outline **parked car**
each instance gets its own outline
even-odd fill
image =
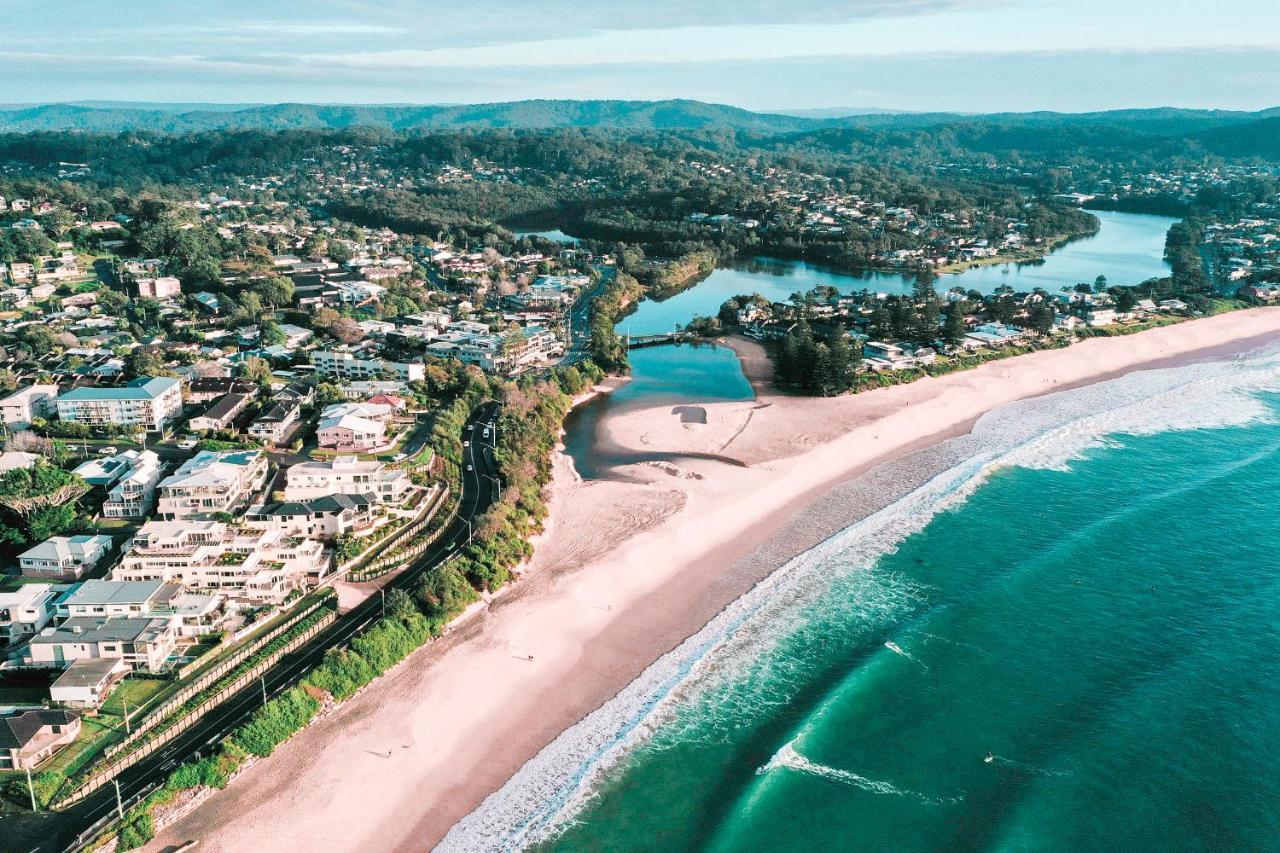
[[[100,449],[100,454],[106,456],[113,456],[118,453],[118,449],[114,446],[107,446]]]
[[[188,436],[177,442],[177,447],[186,450],[194,449],[197,445],[198,441],[196,438]]]

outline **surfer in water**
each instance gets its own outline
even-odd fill
[[[992,752],[988,752],[984,758],[984,762],[989,764],[994,762],[995,758],[994,754]]]

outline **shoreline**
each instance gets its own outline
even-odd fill
[[[695,633],[782,563],[848,525],[847,514],[829,511],[842,484],[895,479],[874,473],[970,431],[976,418],[1008,402],[1087,385],[1139,370],[1220,359],[1280,339],[1280,313],[1256,309],[999,361],[968,371],[840,398],[800,398],[773,393],[755,345],[745,339],[732,343],[757,394],[755,402],[706,404],[707,424],[687,424],[664,408],[622,413],[606,426],[615,442],[652,451],[700,453],[710,448],[743,461],[742,469],[704,458],[627,466],[645,482],[580,481],[558,453],[550,522],[526,576],[446,640],[423,647],[395,673],[282,746],[273,758],[243,773],[223,792],[161,833],[149,850],[200,837],[202,850],[286,850],[302,842],[316,850],[418,850],[431,845],[560,733],[609,700],[653,662]],[[884,487],[856,509],[867,513],[895,497]],[[917,478],[932,466],[914,465]]]

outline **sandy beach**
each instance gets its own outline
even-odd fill
[[[730,340],[757,394],[755,401],[631,410],[603,422],[608,441],[625,450],[663,457],[626,468],[627,481],[581,481],[566,456],[557,457],[549,527],[538,539],[536,556],[520,581],[344,706],[319,721],[164,831],[147,849],[162,850],[198,838],[201,851],[378,851],[427,849],[559,733],[595,709],[787,559],[846,526],[848,518],[823,511],[822,504],[839,484],[969,430],[976,419],[1002,404],[1112,378],[1132,371],[1228,357],[1280,340],[1280,310],[1254,309],[991,363],[974,370],[833,400],[795,397],[773,390],[769,361],[757,343]],[[852,514],[879,508],[852,506]]]

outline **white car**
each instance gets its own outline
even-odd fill
[[[116,455],[118,452],[118,448],[111,446],[107,446],[100,449],[100,454],[105,456],[110,455]]]
[[[188,450],[193,449],[197,446],[198,440],[192,436],[179,440],[176,445],[179,449]]]
[[[470,471],[469,472],[474,470],[474,468],[472,464],[468,463],[467,466],[467,471]]]
[[[470,447],[470,441],[466,440],[463,444],[464,447]]]

